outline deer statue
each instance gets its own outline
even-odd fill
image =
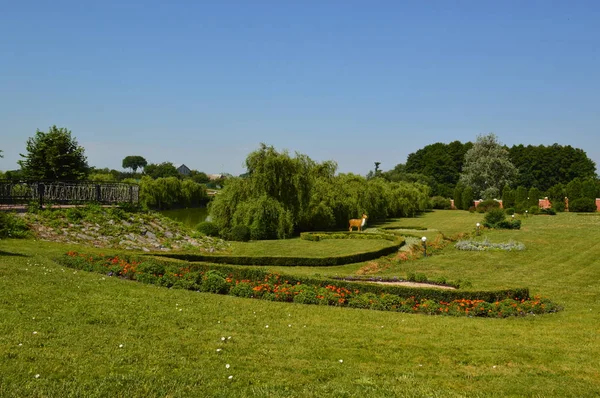
[[[356,227],[358,231],[361,231],[363,226],[364,226],[368,217],[364,212],[361,219],[350,219],[349,222],[349,231],[353,231],[353,227]]]

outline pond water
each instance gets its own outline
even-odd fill
[[[205,206],[204,208],[192,208],[180,209],[164,210],[159,212],[165,216],[166,216],[182,223],[189,227],[194,228],[201,222],[207,220],[208,216],[208,210]]]

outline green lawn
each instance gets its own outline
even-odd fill
[[[385,240],[361,239],[327,239],[317,242],[294,238],[295,239],[242,242],[231,242],[231,254],[242,256],[278,256],[301,257],[325,257],[346,255],[369,251],[373,251],[394,245],[394,242]]]
[[[434,256],[412,262],[396,263],[383,273],[393,275],[414,271],[472,281],[473,289],[529,286],[532,293],[549,297],[565,306],[562,312],[533,317],[498,319],[430,316],[261,301],[162,288],[64,268],[49,259],[71,248],[83,252],[82,248],[41,242],[0,240],[0,397],[188,397],[214,396],[221,397],[326,397],[599,397],[600,390],[600,217],[582,217],[572,214],[524,218],[521,231],[489,231],[484,234],[495,243],[513,238],[528,246],[525,252],[460,252],[450,246]],[[417,218],[399,220],[406,225],[421,225],[448,235],[472,230],[482,216],[461,211],[436,211]],[[315,269],[286,268],[286,272],[352,274],[360,265]]]

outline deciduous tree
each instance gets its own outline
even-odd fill
[[[88,175],[89,169],[83,147],[78,145],[76,139],[71,136],[71,132],[65,128],[59,128],[53,125],[47,133],[37,130],[36,135],[28,139],[26,145],[27,155],[20,154],[25,159],[18,161],[22,169],[25,178],[37,180],[56,180],[60,181],[79,180],[85,179]]]
[[[508,151],[499,143],[496,135],[492,133],[485,135],[479,135],[473,147],[466,152],[463,170],[460,176],[460,181],[473,189],[473,194],[477,197],[485,199],[494,199],[488,196],[498,196],[504,186],[512,183],[517,175],[517,170],[510,160]]]
[[[136,156],[128,156],[123,159],[122,163],[122,167],[124,168],[128,168],[132,169],[134,173],[136,172],[138,168],[142,168],[146,167],[148,163],[144,157],[135,155]]]

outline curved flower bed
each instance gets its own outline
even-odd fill
[[[255,278],[242,279],[215,269],[194,270],[190,264],[174,263],[167,266],[149,259],[136,260],[126,257],[82,254],[71,251],[58,260],[62,265],[82,270],[91,271],[171,288],[180,288],[250,298],[307,304],[329,305],[356,308],[436,315],[494,317],[523,316],[533,314],[540,314],[559,311],[561,308],[547,299],[538,297],[517,299],[507,298],[493,302],[477,299],[464,298],[447,301],[432,298],[402,297],[395,294],[366,292],[358,288],[352,288],[348,283],[344,286],[333,283],[322,285],[290,281],[279,274],[256,274]]]

